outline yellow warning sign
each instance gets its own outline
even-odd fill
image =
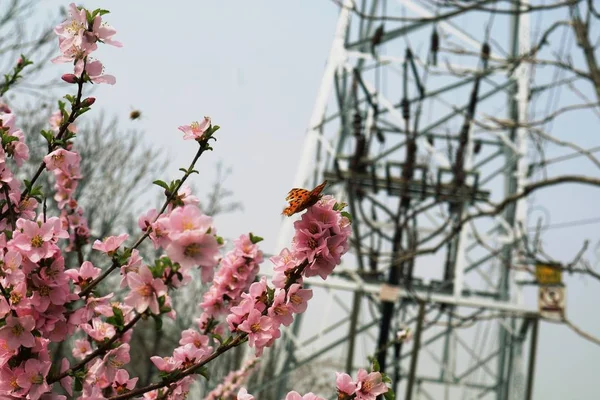
[[[538,284],[543,285],[558,285],[562,283],[562,269],[560,265],[554,264],[536,264],[536,277]]]

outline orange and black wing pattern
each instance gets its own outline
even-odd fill
[[[283,210],[282,214],[289,216],[300,212],[315,204],[321,197],[321,193],[327,184],[327,181],[324,182],[313,189],[314,190],[309,191],[305,189],[297,188],[292,188],[286,198],[290,205]]]

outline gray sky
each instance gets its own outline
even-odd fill
[[[209,114],[220,127],[214,152],[203,157],[198,165],[202,176],[193,178],[197,188],[209,187],[214,179],[214,162],[222,160],[234,170],[227,185],[235,191],[235,199],[243,202],[245,211],[219,217],[216,225],[223,235],[230,237],[251,231],[265,238],[264,249],[270,253],[275,243],[285,197],[293,179],[303,140],[336,23],[337,9],[330,1],[183,1],[178,2],[97,0],[83,3],[90,9],[101,7],[112,11],[105,19],[119,31],[115,38],[125,44],[122,49],[102,45],[96,57],[104,63],[106,73],[117,76],[116,86],[101,85],[96,92],[97,101],[95,107],[120,116],[123,128],[131,126],[144,131],[146,140],[163,149],[172,159],[170,168],[161,179],[177,177],[177,168],[188,164],[195,150],[176,128]],[[585,400],[595,398],[600,390],[597,370],[600,348],[584,340],[565,327],[541,323],[534,399]],[[535,199],[552,212],[552,223],[598,216],[597,205],[600,198],[596,189],[566,185],[537,193]],[[568,279],[568,317],[590,333],[600,334],[600,319],[598,315],[598,282],[576,276]],[[545,241],[546,247],[556,258],[566,261],[577,251],[583,239],[588,238],[595,244],[598,239],[596,225],[548,231]],[[565,131],[572,135],[586,135],[582,130],[590,120],[571,119],[558,121],[553,132]],[[561,169],[574,173],[592,171],[591,164],[579,160],[560,164]],[[127,117],[132,107],[142,110],[143,120],[130,122]],[[54,0],[44,0],[43,7],[48,10],[68,3]],[[64,64],[52,68],[57,78],[70,67]],[[536,291],[526,290],[527,303],[535,305]],[[584,145],[598,144],[599,139],[580,136]]]

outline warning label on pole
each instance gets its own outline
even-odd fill
[[[539,292],[538,303],[540,316],[544,318],[556,320],[562,320],[564,316],[566,300],[566,291],[564,286],[539,286]]]
[[[562,282],[562,270],[560,265],[546,264],[540,264],[542,263],[536,265],[535,273],[538,284],[543,285],[560,285]]]

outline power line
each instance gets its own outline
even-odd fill
[[[562,222],[554,224],[550,224],[545,226],[541,226],[541,230],[552,229],[565,228],[579,226],[587,225],[596,223],[600,223],[600,217],[591,218],[571,221]],[[532,227],[528,227],[528,231],[535,231],[539,228],[534,226]]]

